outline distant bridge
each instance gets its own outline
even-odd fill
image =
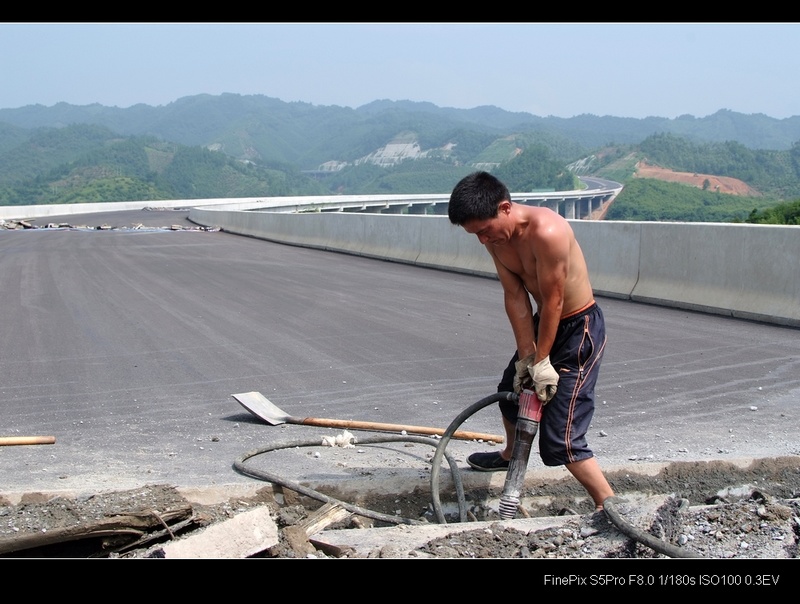
[[[157,207],[167,208],[225,206],[247,211],[306,213],[307,212],[432,215],[446,215],[450,194],[434,194],[396,195],[335,195],[170,200],[37,205],[33,206],[0,206],[0,219],[17,218],[29,218]],[[530,205],[549,207],[568,219],[590,219],[593,213],[612,200],[623,188],[623,184],[591,177],[580,177],[589,188],[583,190],[548,192],[520,192],[511,194],[513,201]]]
[[[423,194],[421,195],[371,195],[306,197],[282,198],[286,201],[282,203],[273,197],[272,203],[260,209],[271,212],[347,212],[381,214],[447,215],[450,194]],[[623,184],[593,178],[581,179],[594,187],[582,190],[515,193],[511,194],[512,200],[522,204],[549,207],[568,219],[590,219],[593,213],[599,210],[622,190]]]

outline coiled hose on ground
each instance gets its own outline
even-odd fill
[[[321,446],[320,440],[310,441],[306,440],[289,442],[253,450],[244,454],[233,463],[234,467],[239,473],[285,487],[323,503],[337,503],[343,508],[357,515],[393,524],[422,525],[427,523],[420,520],[385,514],[348,503],[329,496],[316,490],[286,479],[276,474],[257,469],[247,465],[245,461],[265,453],[285,449],[302,447]],[[364,445],[397,442],[411,442],[429,445],[435,447],[439,441],[431,437],[407,435],[387,436],[362,437],[358,439],[358,444]],[[457,486],[461,499],[463,499],[463,489],[457,464],[451,456],[447,455],[446,458]]]
[[[486,397],[469,406],[454,419],[439,439],[424,436],[392,435],[359,438],[358,443],[364,445],[397,442],[411,442],[435,446],[436,450],[432,459],[431,482],[432,505],[438,522],[443,525],[447,523],[441,504],[439,490],[441,459],[446,460],[450,469],[457,496],[460,522],[467,522],[465,495],[458,465],[446,450],[452,436],[467,419],[483,408],[502,400],[518,400],[518,394],[511,392],[499,392]],[[428,523],[420,520],[385,514],[348,503],[272,473],[250,467],[246,463],[249,459],[268,452],[291,448],[320,446],[320,440],[310,441],[306,440],[285,443],[253,450],[244,454],[234,462],[234,468],[242,474],[285,487],[323,503],[335,503],[357,515],[392,524],[423,525]],[[610,497],[604,501],[603,508],[610,521],[625,535],[663,555],[673,558],[697,558],[699,554],[674,546],[638,529],[626,522],[617,509],[617,504],[625,502],[617,497]]]

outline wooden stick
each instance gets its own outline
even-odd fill
[[[55,444],[55,436],[26,436],[24,437],[0,437],[0,446],[28,445],[49,444]]]
[[[362,430],[372,430],[392,432],[399,432],[404,431],[414,434],[444,436],[446,429],[400,424],[391,424],[375,422],[308,417],[302,418],[288,417],[285,422],[305,425]],[[500,435],[462,431],[455,431],[451,437],[455,439],[468,440],[482,440],[500,443],[504,442],[504,436]]]

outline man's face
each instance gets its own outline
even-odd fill
[[[513,232],[510,222],[508,218],[510,206],[507,202],[503,202],[498,209],[497,215],[489,219],[481,220],[477,219],[466,222],[463,227],[466,232],[477,236],[481,244],[502,245],[506,244],[510,239]]]

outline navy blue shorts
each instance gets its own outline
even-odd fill
[[[564,465],[592,457],[593,453],[588,445],[586,437],[595,409],[595,387],[606,342],[604,316],[599,306],[595,302],[588,307],[560,321],[549,360],[559,375],[559,382],[555,396],[544,407],[538,431],[540,457],[546,466]],[[498,392],[513,392],[513,380],[516,372],[515,365],[519,355],[515,352],[498,386]],[[499,401],[501,413],[510,423],[516,423],[518,406],[514,401]],[[534,329],[538,328],[539,317],[537,313],[534,317]]]

